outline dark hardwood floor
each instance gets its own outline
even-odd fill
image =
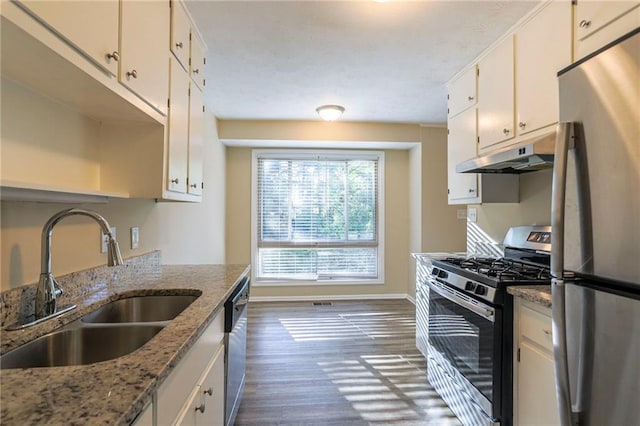
[[[332,305],[314,306],[310,302],[266,303],[249,303],[246,386],[235,425],[460,425],[459,421],[427,382],[425,360],[415,347],[415,307],[407,300],[386,300],[382,301],[336,301]]]

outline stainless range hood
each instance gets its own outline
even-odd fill
[[[556,131],[554,131],[529,139],[494,152],[490,152],[486,154],[461,163],[456,166],[456,173],[494,173],[517,174],[549,168],[553,167],[553,161],[556,136]]]

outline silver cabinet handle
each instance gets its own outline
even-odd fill
[[[199,406],[195,407],[195,411],[201,411],[199,412],[204,413],[206,408],[204,403],[203,403]]]
[[[591,24],[591,21],[589,20],[581,20],[579,24],[579,27],[585,29],[589,28]]]
[[[526,123],[524,122],[519,122],[519,125],[520,129],[524,129],[526,127]]]
[[[137,79],[138,75],[137,70],[133,69],[133,70],[126,73],[127,76],[132,78]]]
[[[106,57],[106,59],[111,60],[111,59],[117,62],[118,60],[119,62],[119,55],[118,51],[114,51],[111,53],[109,53],[105,55]]]
[[[178,48],[182,48],[183,47],[183,43],[181,42],[179,42],[174,45]]]
[[[180,183],[179,182],[179,178],[174,178],[176,179],[171,179],[170,182],[176,184]]]
[[[208,394],[210,397],[212,394],[212,388],[210,387],[202,392],[205,394]]]

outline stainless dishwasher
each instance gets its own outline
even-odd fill
[[[246,350],[247,322],[247,305],[249,297],[250,281],[249,277],[244,277],[241,283],[225,303],[225,376],[225,425],[230,426],[234,424],[241,400],[245,382]]]

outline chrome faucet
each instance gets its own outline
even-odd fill
[[[122,257],[117,242],[111,233],[109,224],[101,215],[93,211],[75,208],[71,208],[57,213],[49,219],[43,228],[42,235],[41,258],[41,272],[36,293],[35,310],[35,315],[36,319],[40,319],[48,317],[59,312],[57,309],[57,299],[64,292],[51,273],[51,250],[52,234],[54,226],[65,217],[73,215],[82,215],[90,217],[97,221],[103,231],[108,237],[108,266],[117,266],[123,263]]]

